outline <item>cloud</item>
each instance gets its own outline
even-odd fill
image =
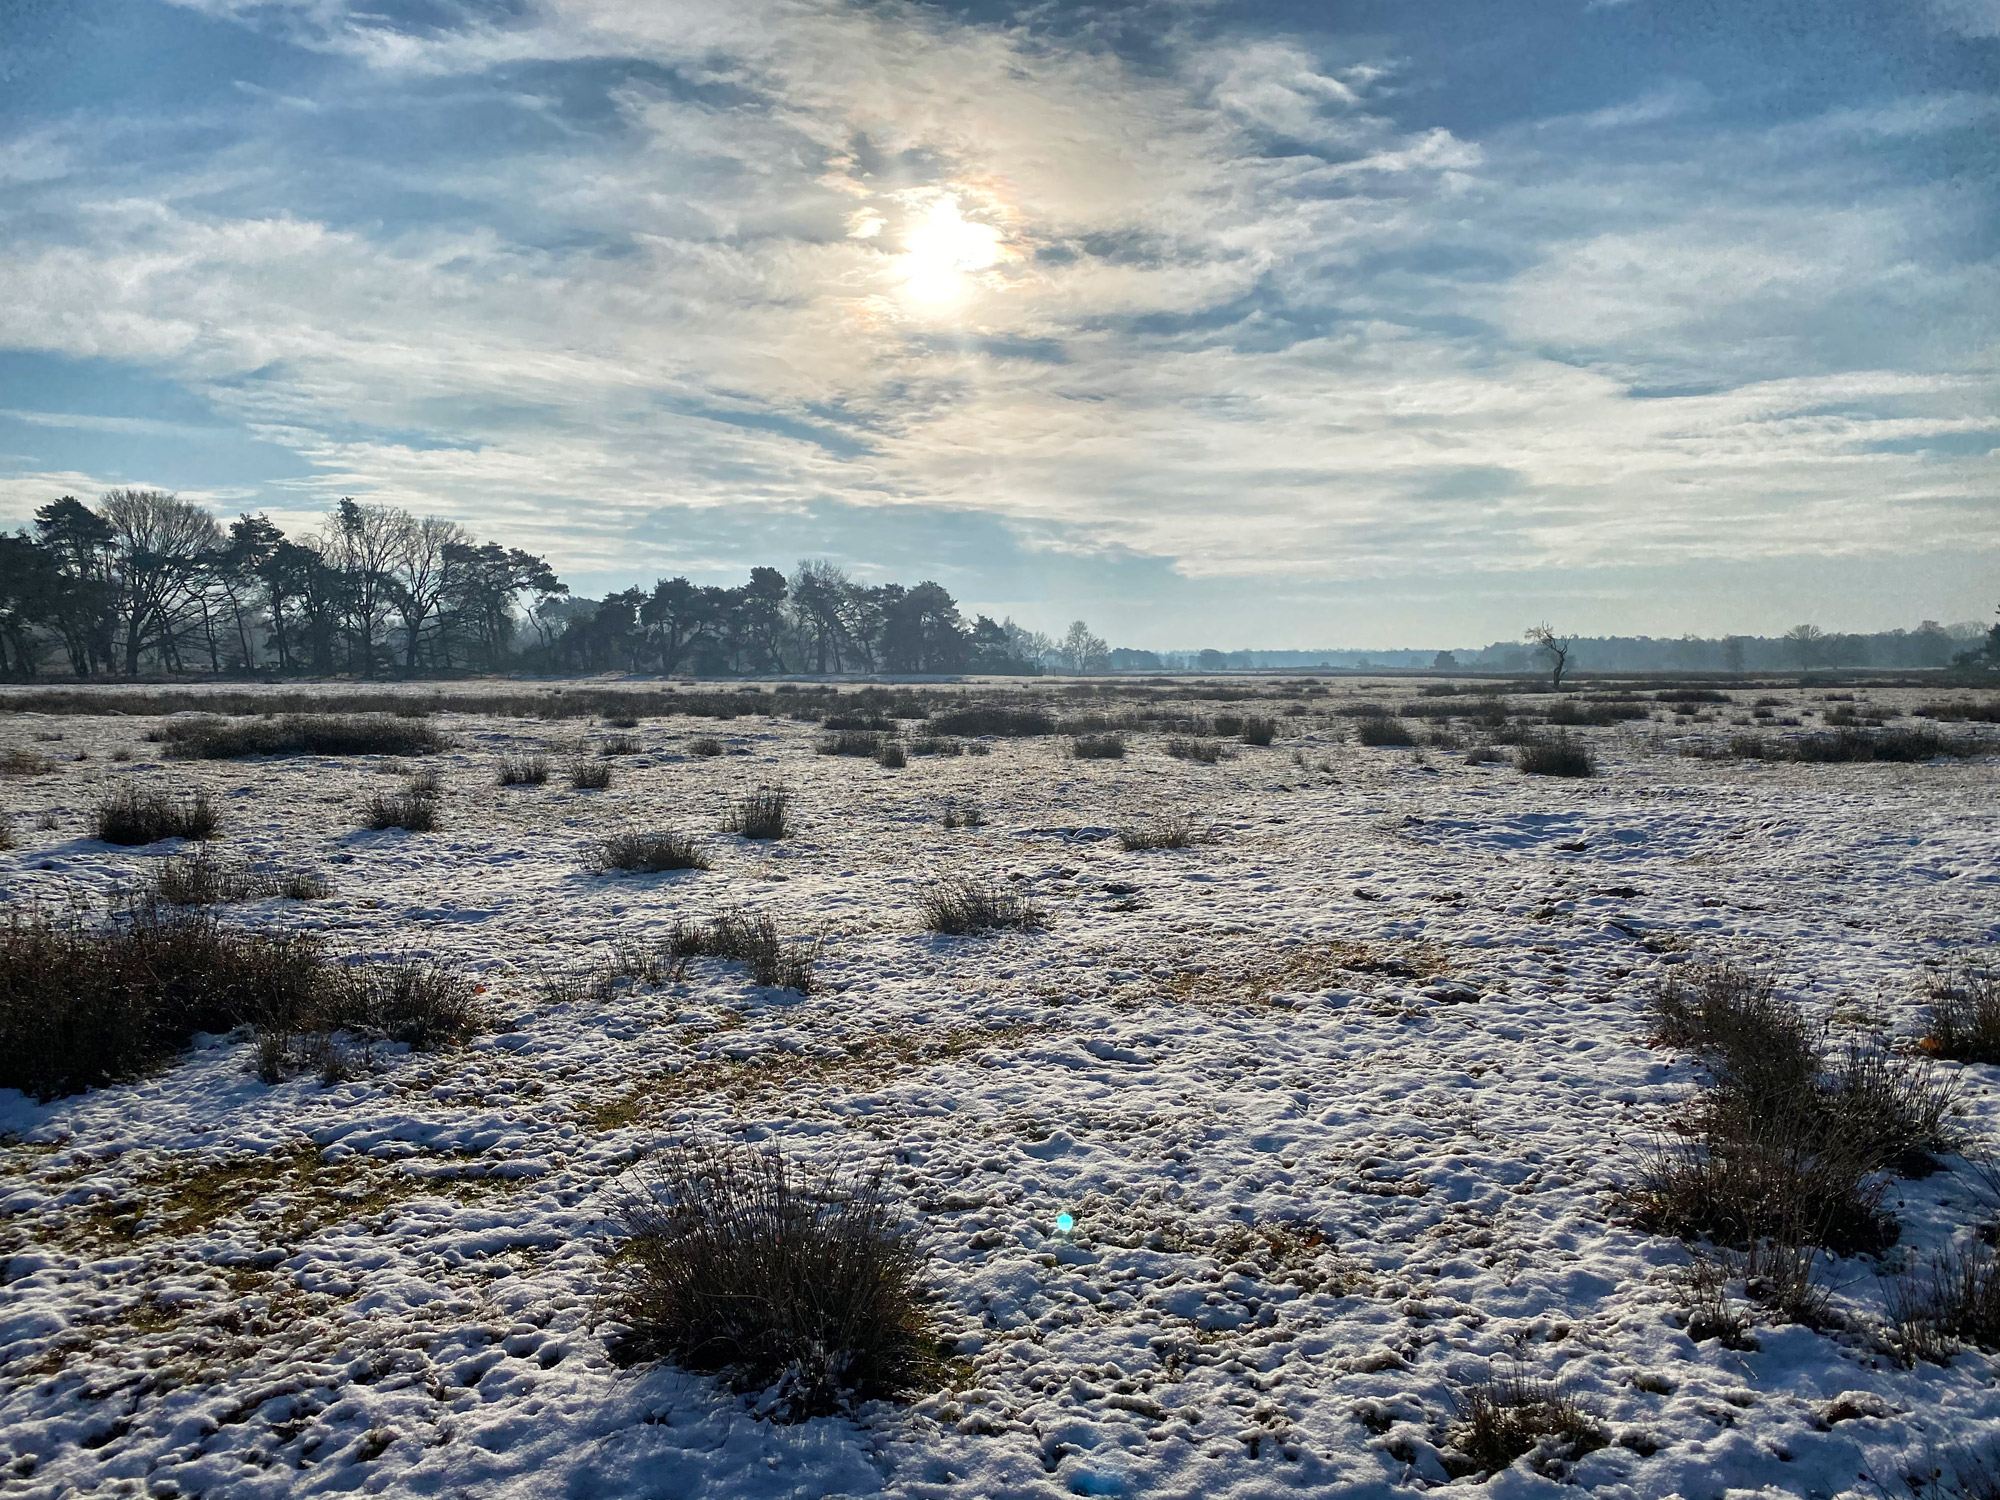
[[[0,151],[15,206],[0,211],[0,345],[140,364],[198,389],[217,415],[306,460],[273,494],[303,512],[346,492],[456,515],[589,573],[677,566],[699,535],[821,512],[974,517],[1075,556],[1154,558],[1186,579],[1350,580],[1907,549],[1946,525],[1972,545],[2000,544],[1991,455],[1912,443],[1970,430],[1990,389],[1995,272],[1976,248],[1980,198],[1868,157],[1976,121],[1977,100],[1908,101],[1766,126],[1720,121],[1694,82],[1472,138],[1410,114],[1405,77],[1298,39],[1169,19],[1142,63],[1081,39],[958,21],[918,5],[566,0],[410,22],[324,0],[286,6],[204,0],[196,7],[326,60],[314,93],[246,91],[179,124],[208,147],[146,152],[174,132],[108,117],[45,122]],[[985,249],[931,253],[920,237],[942,223]]]

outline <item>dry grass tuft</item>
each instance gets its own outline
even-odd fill
[[[631,1356],[668,1358],[694,1372],[726,1374],[738,1389],[761,1392],[757,1412],[776,1421],[794,1421],[845,1411],[866,1400],[904,1396],[940,1379],[939,1342],[924,1284],[925,1256],[887,1194],[880,1169],[850,1176],[830,1167],[805,1168],[752,1148],[691,1146],[668,1151],[643,1170],[619,1217],[627,1238],[614,1269],[613,1307],[628,1330],[623,1346]]]
[[[922,895],[920,905],[926,929],[946,936],[981,935],[1002,929],[1029,930],[1046,926],[1045,916],[1031,899],[1025,899],[1011,891],[968,879],[955,879],[942,882]]]
[[[204,790],[184,799],[164,792],[143,789],[128,782],[115,789],[97,808],[94,817],[95,836],[103,842],[128,847],[144,845],[170,838],[205,840],[215,837],[220,818]]]
[[[773,840],[785,838],[791,830],[789,824],[790,796],[783,788],[763,788],[738,801],[725,823],[725,830],[751,840]]]
[[[619,870],[637,873],[657,873],[681,870],[707,870],[713,867],[690,837],[670,831],[639,832],[625,830],[599,842],[589,855],[588,867],[599,874]]]

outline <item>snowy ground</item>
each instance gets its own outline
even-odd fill
[[[0,857],[7,903],[102,900],[169,850],[114,850],[88,837],[88,811],[116,778],[208,788],[224,809],[223,853],[328,873],[332,899],[226,907],[228,922],[321,930],[343,954],[431,954],[483,978],[497,1029],[457,1052],[381,1055],[355,1082],[257,1082],[248,1041],[212,1037],[158,1077],[44,1105],[2,1093],[0,1492],[9,1495],[950,1496],[1375,1494],[1447,1484],[1438,1454],[1465,1388],[1518,1365],[1565,1382],[1615,1437],[1566,1476],[1602,1496],[1903,1493],[1901,1475],[2000,1428],[1992,1358],[1900,1369],[1883,1351],[1876,1261],[1831,1266],[1845,1332],[1762,1324],[1752,1352],[1689,1340],[1678,1283],[1686,1249],[1626,1224],[1618,1193],[1698,1072],[1649,1040],[1641,999],[1660,966],[1695,954],[1751,958],[1833,1024],[1915,1034],[1923,968],[2000,945],[2000,763],[1770,765],[1677,758],[1671,720],[1589,731],[1602,768],[1589,782],[1530,777],[1442,752],[1357,748],[1318,697],[1275,744],[1208,767],[1171,759],[1145,734],[1124,761],[1068,761],[1053,740],[995,741],[990,756],[912,760],[907,770],[813,754],[814,727],[777,718],[646,718],[607,792],[494,785],[496,758],[600,734],[601,726],[447,714],[440,832],[357,832],[365,795],[399,784],[377,758],[162,764],[144,718],[0,717],[0,741],[64,757],[53,772],[0,783],[20,847]],[[598,1303],[607,1206],[649,1149],[696,1131],[892,1165],[932,1249],[944,1323],[960,1332],[961,1384],[908,1407],[777,1427],[713,1381],[608,1359]],[[612,943],[733,906],[827,938],[818,995],[755,989],[735,967],[698,961],[685,984],[557,1004],[548,980],[599,961]],[[1050,913],[1044,933],[950,940],[921,932],[915,900],[931,881],[963,872],[1016,883]],[[1992,1215],[1963,1163],[1893,1189],[1906,1254],[1947,1243]],[[716,868],[660,877],[587,874],[580,857],[593,837],[627,826],[701,834]],[[780,782],[795,795],[802,831],[766,846],[717,832],[733,795]],[[1213,833],[1197,848],[1126,854],[1110,831],[1183,811]],[[2000,1139],[2000,1069],[1964,1068],[1970,1128]],[[1485,1484],[1496,1497],[1562,1491],[1524,1463]],[[978,802],[983,828],[945,830],[941,809]],[[713,733],[739,754],[691,758],[686,742]]]

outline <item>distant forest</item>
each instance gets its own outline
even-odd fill
[[[790,574],[760,566],[739,586],[700,585],[678,576],[595,600],[575,598],[542,557],[478,538],[456,523],[343,498],[317,531],[293,539],[262,515],[244,515],[224,529],[206,509],[158,491],[125,489],[106,493],[95,508],[67,495],[36,510],[33,528],[0,537],[0,677],[20,681],[65,668],[77,678],[158,674],[412,676],[494,671],[703,675],[862,674],[924,675],[1220,671],[1317,667],[1518,673],[1542,670],[1543,654],[1525,642],[1502,642],[1477,650],[1196,650],[1162,653],[1111,646],[1078,620],[1058,639],[980,614],[968,621],[941,584],[862,584],[828,562],[803,562]],[[2000,630],[1925,622],[1914,630],[1838,636],[1805,624],[1781,637],[1581,638],[1572,642],[1568,670],[1737,671],[2000,666]]]
[[[0,677],[32,680],[53,664],[81,677],[159,673],[350,675],[362,678],[502,670],[730,675],[774,673],[1034,673],[1053,643],[1008,621],[964,620],[952,596],[937,583],[862,585],[827,563],[804,563],[791,577],[761,566],[739,587],[703,586],[680,576],[594,600],[575,599],[542,557],[477,538],[455,523],[343,498],[318,532],[291,539],[264,516],[244,515],[225,529],[205,509],[159,491],[123,489],[105,494],[95,509],[68,495],[36,510],[33,529],[0,536]]]

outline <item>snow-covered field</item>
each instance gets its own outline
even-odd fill
[[[54,771],[0,782],[18,847],[0,857],[8,905],[107,900],[171,849],[116,850],[90,838],[89,811],[117,779],[208,789],[223,811],[221,853],[329,875],[330,899],[224,907],[227,923],[321,931],[343,955],[432,955],[482,980],[494,1029],[453,1052],[383,1049],[355,1081],[259,1083],[249,1040],[211,1037],[156,1077],[46,1104],[1,1093],[0,1492],[9,1495],[659,1497],[1375,1494],[1451,1483],[1439,1456],[1467,1388],[1518,1368],[1562,1381],[1613,1439],[1567,1469],[1518,1465],[1484,1484],[1490,1495],[1908,1494],[1901,1477],[2000,1430],[1993,1358],[1902,1368],[1886,1354],[1876,1260],[1827,1266],[1845,1327],[1822,1333],[1760,1317],[1754,1350],[1688,1338],[1681,1243],[1631,1228],[1619,1192],[1700,1074],[1689,1058],[1650,1043],[1643,998],[1662,965],[1723,954],[1769,967],[1830,1026],[1917,1035],[1925,966],[1991,955],[2000,940],[2000,761],[1800,766],[1679,758],[1672,720],[1589,730],[1600,774],[1578,781],[1346,742],[1340,695],[1408,696],[1346,683],[1282,720],[1283,738],[1208,766],[1170,758],[1143,732],[1124,760],[1067,760],[1054,739],[994,740],[990,755],[912,759],[905,770],[813,753],[816,726],[775,717],[645,717],[607,792],[571,791],[560,764],[600,724],[447,714],[438,832],[359,832],[359,804],[400,781],[377,757],[162,763],[141,717],[0,717],[0,743],[58,756]],[[610,1206],[650,1149],[694,1133],[882,1162],[929,1243],[941,1316],[963,1356],[955,1389],[846,1418],[776,1426],[715,1380],[609,1359],[600,1301]],[[579,999],[559,984],[628,940],[727,909],[772,913],[788,934],[825,936],[818,994],[756,989],[736,966],[696,960],[684,982]],[[946,939],[921,930],[917,900],[938,879],[968,873],[1031,893],[1049,916],[1043,932]],[[1904,1234],[1890,1261],[1968,1236],[1995,1211],[1965,1162],[1889,1191]],[[647,876],[587,872],[592,840],[625,827],[698,834],[714,870]],[[799,832],[762,845],[719,832],[732,797],[780,783],[794,796]],[[1113,831],[1183,813],[1210,835],[1192,848],[1124,853]],[[2000,1139],[2000,1068],[1964,1067],[1968,1130]],[[552,746],[548,786],[497,787],[496,760]],[[983,827],[946,829],[941,812],[977,803]],[[688,755],[709,734],[732,753]]]

